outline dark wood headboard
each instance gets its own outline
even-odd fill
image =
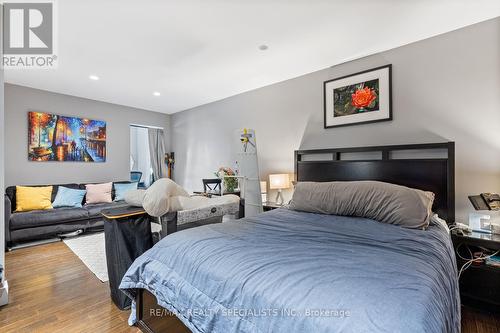
[[[450,224],[455,221],[454,147],[454,142],[440,143],[380,146],[307,150],[301,150],[295,151],[295,171],[296,181],[315,181],[319,182],[332,181],[342,181],[373,180],[396,184],[433,192],[436,196],[433,209]]]

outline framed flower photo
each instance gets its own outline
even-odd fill
[[[328,128],[361,124],[392,120],[392,111],[391,107],[392,97],[391,74],[392,76],[392,64],[384,66],[327,81],[324,82],[324,128]]]

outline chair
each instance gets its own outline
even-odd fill
[[[130,179],[132,182],[136,182],[140,185],[137,187],[141,187],[141,185],[143,186],[144,184],[140,182],[140,181],[142,177],[142,172],[138,171],[131,171],[130,174]]]
[[[204,189],[204,193],[214,194],[217,195],[221,195],[222,193],[221,186],[222,180],[218,178],[214,178],[216,179],[202,179]]]

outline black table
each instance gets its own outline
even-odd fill
[[[118,208],[104,210],[100,213],[106,218],[104,224],[106,256],[111,296],[114,303],[122,310],[129,308],[131,304],[131,300],[118,288],[124,275],[135,259],[153,246],[151,230],[151,218],[142,208],[127,206]]]
[[[267,201],[263,203],[263,210],[264,212],[276,209],[281,208],[284,206],[280,204],[273,202]]]
[[[462,273],[460,280],[460,291],[462,303],[471,306],[492,312],[500,312],[500,268],[483,264],[478,266],[472,265]],[[470,255],[464,246],[469,246],[472,250],[476,249],[480,250],[480,247],[495,251],[500,250],[500,235],[482,233],[478,232],[467,233],[461,234],[456,231],[452,231],[452,240],[456,251],[461,244],[460,254],[467,259]],[[457,256],[458,270],[464,264],[464,260]]]

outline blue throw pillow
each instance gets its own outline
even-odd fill
[[[116,183],[114,184],[115,192],[115,196],[114,201],[121,201],[125,200],[125,194],[128,192],[132,190],[136,190],[138,186],[138,182],[134,182],[130,183]]]
[[[82,207],[82,202],[84,197],[86,193],[86,190],[73,189],[65,187],[59,186],[56,196],[52,204],[53,208],[66,207]]]

